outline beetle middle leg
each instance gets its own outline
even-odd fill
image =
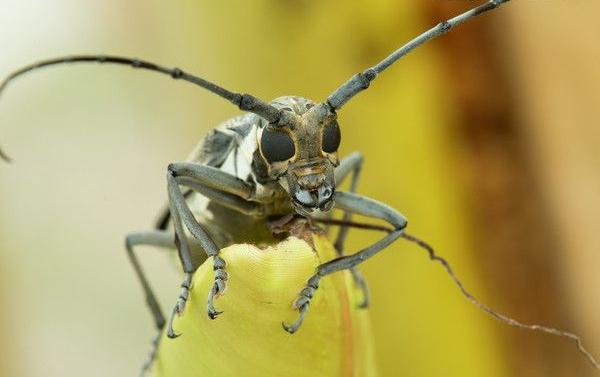
[[[128,256],[132,264],[137,277],[141,284],[146,300],[146,302],[152,314],[157,330],[161,331],[165,324],[164,316],[160,306],[144,272],[135,252],[138,246],[149,246],[161,248],[169,250],[176,250],[176,246],[173,239],[173,235],[171,232],[156,230],[134,232],[126,235],[125,245]],[[192,246],[194,252],[192,257],[194,266],[198,266],[206,259],[204,253],[197,252],[201,249],[199,245],[194,239],[187,240]]]
[[[337,192],[335,198],[336,208],[356,214],[383,220],[389,223],[393,226],[393,230],[377,242],[353,254],[339,257],[318,266],[316,274],[309,279],[306,286],[301,292],[299,296],[294,303],[294,308],[298,310],[300,314],[299,318],[291,325],[283,324],[284,329],[290,333],[296,332],[301,325],[308,310],[311,300],[319,285],[320,279],[332,273],[348,269],[354,268],[367,259],[373,256],[388,246],[396,240],[402,235],[407,222],[403,215],[390,207],[380,202],[357,194],[345,192]]]
[[[135,232],[127,235],[125,244],[128,255],[143,289],[146,298],[146,302],[153,316],[155,325],[158,331],[158,333],[152,341],[152,347],[147,359],[142,368],[141,376],[148,370],[154,360],[160,339],[160,336],[165,325],[165,319],[157,299],[140,264],[137,256],[134,250],[139,246],[150,246],[162,248],[175,251],[176,247],[173,239],[173,235],[171,232],[156,230],[151,231]],[[205,259],[201,257],[205,254],[194,253],[195,258],[193,262],[195,266],[200,265]],[[193,249],[199,248],[195,240],[191,239],[189,242],[196,247]]]
[[[351,174],[351,178],[349,192],[354,193],[356,192],[364,159],[360,152],[354,152],[341,160],[340,164],[335,170],[336,183],[339,184]],[[358,269],[355,267],[350,269],[355,284],[362,292],[362,300],[358,305],[359,308],[363,309],[368,307],[370,300],[369,289],[366,281]],[[347,237],[349,228],[346,224],[341,224],[334,246],[339,256],[343,256],[343,252],[345,241]],[[352,212],[344,211],[343,220],[341,220],[345,223],[351,222]]]
[[[143,289],[147,304],[153,316],[156,328],[161,331],[165,324],[165,319],[162,311],[154,293],[142,268],[134,251],[134,246],[144,245],[170,248],[174,248],[172,237],[169,233],[158,231],[145,232],[131,233],[126,236],[126,248],[128,256],[132,264]]]

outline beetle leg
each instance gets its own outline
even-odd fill
[[[179,316],[183,311],[189,295],[189,290],[191,282],[191,277],[195,269],[192,261],[189,244],[183,229],[182,220],[192,235],[198,240],[208,257],[215,257],[218,253],[218,248],[204,229],[197,222],[188,206],[175,178],[176,174],[170,164],[167,175],[169,200],[171,215],[175,232],[175,243],[179,252],[179,256],[183,269],[186,274],[186,278],[182,284],[182,292],[177,303],[173,309],[169,318],[167,334],[170,338],[174,338],[178,336],[173,330],[172,324],[176,313]]]
[[[202,186],[231,194],[246,200],[251,200],[254,190],[253,186],[249,184],[245,181],[237,177],[211,166],[190,162],[178,162],[169,164],[169,170],[177,177],[188,177]]]
[[[181,284],[182,291],[178,299],[176,304],[173,308],[170,315],[167,325],[167,336],[172,339],[176,338],[182,334],[176,334],[173,328],[173,324],[175,315],[181,315],[183,312],[187,303],[189,296],[189,291],[191,287],[193,273],[186,273],[186,276],[184,280]]]
[[[283,329],[291,334],[295,333],[299,328],[302,324],[305,316],[307,312],[312,298],[319,286],[320,276],[315,275],[309,279],[305,288],[301,292],[298,298],[294,301],[293,306],[294,309],[298,310],[300,314],[299,317],[293,324],[289,325],[282,323]]]
[[[172,163],[171,166],[177,173],[177,180],[179,184],[190,187],[182,194],[186,198],[194,191],[198,192],[212,200],[231,209],[235,210],[241,213],[253,216],[261,216],[263,207],[261,204],[254,201],[254,187],[246,182],[230,174],[213,167],[189,162]],[[156,222],[156,229],[165,230],[169,223],[171,216],[168,205],[160,213]]]
[[[161,309],[156,299],[152,289],[135,253],[136,246],[150,246],[173,250],[177,249],[173,239],[173,233],[165,231],[152,230],[147,231],[131,233],[126,236],[126,249],[131,263],[142,286],[146,299],[147,304],[154,318],[155,325],[158,330],[162,330],[165,324],[165,320]],[[199,243],[194,239],[187,240],[193,247],[193,265],[196,267],[206,260],[205,252],[197,252],[201,249]]]
[[[358,182],[360,178],[360,174],[364,159],[360,152],[355,152],[342,159],[339,166],[335,170],[336,181],[338,185],[351,174],[352,175],[349,192],[354,193],[356,192]],[[362,300],[357,306],[362,309],[369,307],[370,298],[368,286],[366,281],[360,272],[357,268],[351,268],[350,271],[353,277],[356,287],[360,289],[362,293]],[[348,234],[349,228],[347,225],[341,224],[334,246],[337,251],[339,256],[343,255],[344,244]],[[352,213],[345,210],[342,221],[346,223],[351,222]]]
[[[319,266],[318,273],[321,277],[338,271],[354,267],[373,256],[399,238],[407,224],[405,217],[395,210],[388,206],[375,200],[356,194],[344,192],[338,192],[336,195],[336,206],[340,209],[365,216],[383,220],[392,225],[393,230],[382,239],[370,246],[351,255],[340,257]]]
[[[264,214],[264,207],[263,203],[253,202],[223,190],[211,187],[199,181],[192,177],[186,177],[182,176],[176,178],[178,184],[186,186],[199,193],[216,203],[245,215],[256,217],[262,217]]]
[[[153,363],[156,357],[161,338],[162,332],[159,332],[152,340],[151,350],[146,360],[142,366],[140,373],[140,377],[142,377],[146,375]]]
[[[128,256],[133,266],[137,276],[142,285],[143,290],[146,298],[146,302],[153,316],[155,325],[158,331],[157,335],[152,342],[152,347],[147,359],[142,368],[141,375],[145,373],[151,365],[155,357],[162,331],[165,325],[165,319],[157,299],[140,264],[134,249],[137,246],[151,246],[175,250],[176,247],[173,241],[173,237],[172,233],[164,231],[146,231],[142,232],[131,233],[126,236],[126,248]],[[195,265],[199,265],[199,261],[194,261]]]
[[[316,274],[310,278],[307,285],[301,292],[293,307],[300,311],[300,316],[296,322],[289,326],[284,324],[284,329],[293,334],[301,325],[311,300],[318,286],[319,280],[323,277],[335,272],[353,268],[379,252],[391,244],[402,235],[407,222],[403,215],[390,207],[378,201],[356,194],[345,192],[337,192],[335,199],[336,207],[342,210],[361,215],[386,221],[393,226],[393,230],[378,241],[368,247],[361,250],[353,254],[339,257],[318,266]]]
[[[352,174],[349,192],[353,193],[356,192],[358,182],[360,178],[360,174],[363,162],[363,157],[361,153],[355,152],[342,159],[339,166],[335,170],[336,185],[339,185],[347,177]],[[342,225],[339,231],[334,246],[341,254],[343,251],[344,243],[349,229],[346,225]],[[345,210],[344,214],[343,221],[347,222],[351,221],[351,213]]]
[[[355,267],[349,269],[353,279],[356,287],[361,290],[362,294],[362,299],[357,306],[360,309],[365,309],[369,307],[370,303],[370,294],[368,285],[365,279],[360,271]]]
[[[213,268],[215,275],[215,280],[212,288],[209,292],[208,297],[208,302],[207,307],[208,311],[208,315],[211,319],[215,319],[223,311],[218,311],[214,306],[213,302],[215,298],[222,294],[225,290],[226,286],[226,282],[228,278],[228,274],[225,270],[226,262],[220,256],[216,255],[213,258]]]
[[[214,299],[225,291],[228,276],[225,270],[226,263],[219,255],[219,249],[209,235],[196,220],[189,207],[181,190],[180,185],[186,186],[225,206],[232,208],[244,213],[259,216],[263,211],[263,204],[249,201],[253,194],[253,187],[239,178],[209,166],[185,162],[169,164],[167,177],[169,193],[170,215],[175,229],[177,246],[184,271],[191,276],[195,269],[191,261],[190,250],[183,229],[182,221],[190,232],[198,241],[208,256],[213,258],[213,266],[215,273],[215,279],[214,284],[208,295],[207,309],[209,318],[214,319],[220,312],[214,306]],[[184,280],[184,289],[178,303],[172,311],[171,322],[175,314],[181,314],[186,305],[188,284]],[[171,331],[167,335],[175,337],[175,333]]]

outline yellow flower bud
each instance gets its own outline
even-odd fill
[[[309,311],[303,324],[296,334],[288,334],[282,327],[282,322],[291,323],[297,318],[298,312],[292,308],[292,304],[319,264],[335,257],[335,250],[326,236],[313,234],[312,239],[314,247],[305,241],[294,237],[263,249],[249,244],[236,244],[223,249],[220,255],[226,261],[229,278],[226,292],[215,301],[215,306],[224,312],[215,320],[208,319],[206,308],[207,294],[213,283],[214,274],[211,260],[199,267],[194,276],[190,297],[184,313],[174,320],[174,330],[182,336],[171,340],[163,334],[156,359],[151,371],[153,376],[268,377],[282,376],[291,377],[334,377],[338,376],[371,377],[376,375],[372,337],[368,312],[357,308],[361,296],[354,286],[352,277],[347,271],[334,274],[321,279],[320,286],[311,302]]]

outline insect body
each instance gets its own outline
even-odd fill
[[[37,68],[66,63],[88,62],[128,65],[135,68],[161,73],[199,86],[231,102],[248,113],[227,121],[207,135],[187,161],[170,164],[167,170],[169,210],[162,215],[154,231],[129,234],[125,247],[143,287],[158,330],[167,327],[167,336],[178,337],[172,325],[174,316],[183,312],[187,301],[193,272],[207,257],[212,259],[215,272],[214,284],[208,294],[207,311],[210,318],[215,318],[221,313],[214,307],[214,299],[225,290],[228,277],[226,262],[218,255],[221,247],[234,242],[260,242],[271,237],[265,225],[269,219],[282,218],[294,214],[305,216],[321,215],[335,208],[344,211],[342,226],[335,243],[340,256],[319,266],[293,304],[299,312],[299,318],[292,324],[282,324],[285,330],[292,334],[300,327],[321,279],[337,271],[350,270],[365,293],[364,308],[368,303],[366,285],[356,270],[358,265],[379,252],[403,235],[407,222],[400,213],[384,204],[355,193],[363,158],[356,152],[340,160],[338,154],[341,136],[336,112],[359,92],[366,89],[378,75],[402,57],[425,42],[447,32],[453,27],[473,17],[498,7],[509,0],[492,0],[438,25],[417,37],[374,66],[354,76],[336,90],[324,102],[314,102],[302,97],[286,96],[267,103],[251,95],[232,92],[204,79],[175,68],[171,69],[142,60],[111,56],[74,56],[44,61],[24,68],[12,74],[0,85],[0,93],[12,79]],[[180,296],[167,322],[133,250],[136,245],[154,245],[176,249],[185,275]],[[381,239],[368,247],[348,255],[341,254],[351,214],[358,214],[386,221],[392,226]],[[336,185],[351,175],[351,183],[349,192],[336,191]],[[557,330],[518,324],[515,320],[505,321],[512,324],[557,334]],[[571,333],[558,333],[578,340]],[[0,151],[0,158],[9,159]],[[432,253],[432,259],[441,260]],[[403,237],[415,241],[412,236]]]
[[[189,239],[199,240],[202,249],[209,250],[208,255],[213,257],[217,273],[215,284],[209,295],[208,314],[212,319],[220,313],[213,307],[213,299],[224,291],[227,278],[224,261],[218,256],[218,250],[232,242],[248,242],[248,232],[268,237],[264,233],[266,219],[295,213],[306,216],[331,210],[336,201],[349,208],[350,212],[363,213],[374,211],[372,215],[390,221],[397,231],[385,237],[391,241],[398,237],[406,222],[402,215],[377,202],[349,194],[335,193],[336,179],[342,180],[353,171],[356,176],[363,159],[357,152],[340,162],[337,153],[341,137],[335,114],[327,104],[316,104],[302,97],[282,97],[269,104],[277,109],[286,120],[276,126],[255,115],[244,115],[227,122],[210,133],[187,162],[170,164],[167,176],[169,182],[170,212],[168,216],[172,221],[183,266],[190,272],[183,285],[184,290],[172,314],[180,313],[185,306],[191,274],[197,266],[193,261]],[[316,290],[321,276],[316,274],[296,304],[302,315],[297,322],[283,328],[292,333],[299,328],[311,297],[306,296],[306,292]],[[332,271],[353,267],[359,263],[343,259],[327,266]],[[165,215],[160,222],[160,229],[165,230],[168,220]],[[167,331],[172,338],[176,336],[171,326],[172,316]],[[191,190],[184,196],[179,186],[188,186]],[[342,248],[345,231],[338,240],[338,250]],[[371,254],[381,250],[383,245],[367,250]],[[128,247],[133,258],[132,246],[134,242],[129,242]],[[366,252],[360,258],[364,259],[368,256]],[[191,233],[189,238],[185,229]],[[169,233],[163,233],[165,239]]]
[[[297,127],[275,130],[255,114],[245,114],[229,120],[211,131],[200,143],[187,160],[186,164],[203,165],[206,173],[223,177],[246,189],[246,194],[240,199],[222,192],[218,195],[211,191],[210,184],[201,189],[185,191],[184,196],[196,220],[201,224],[219,248],[235,242],[252,242],[271,241],[272,237],[265,224],[267,220],[297,212],[306,215],[316,212],[324,213],[333,207],[335,185],[334,168],[340,164],[336,153],[340,142],[339,125],[334,121],[325,126],[310,126],[299,122]],[[315,107],[313,102],[300,97],[282,97],[273,101],[272,105],[283,111],[292,112],[300,117]],[[164,212],[157,224],[157,229],[166,230],[170,224],[170,212]],[[358,154],[352,154],[344,165],[358,166],[363,158]],[[337,172],[344,174],[338,180],[348,174],[347,170]],[[171,169],[177,169],[180,164],[172,164]]]

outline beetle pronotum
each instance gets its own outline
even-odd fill
[[[597,368],[597,363],[584,348],[576,335],[540,326],[525,325],[493,311],[473,298],[456,278],[446,261],[436,256],[428,245],[404,232],[407,222],[399,212],[382,203],[355,193],[363,159],[361,153],[354,153],[340,160],[338,153],[341,137],[336,113],[355,95],[366,89],[378,75],[421,44],[446,33],[459,24],[498,7],[510,0],[491,0],[451,19],[440,23],[415,38],[372,67],[355,75],[329,95],[324,102],[316,102],[297,96],[280,97],[268,103],[248,94],[239,94],[177,68],[169,68],[146,61],[115,56],[78,55],[42,61],[25,67],[11,74],[0,86],[0,93],[14,79],[35,69],[65,63],[94,62],[105,64],[118,64],[160,73],[197,85],[231,102],[247,113],[227,121],[207,135],[187,161],[170,164],[167,171],[169,210],[163,214],[153,231],[130,234],[126,240],[127,252],[142,286],[157,328],[161,331],[166,326],[167,336],[174,338],[178,336],[173,328],[173,318],[184,311],[193,273],[204,258],[198,258],[199,252],[212,260],[215,272],[214,284],[208,294],[207,307],[208,316],[214,320],[221,312],[214,307],[214,299],[224,292],[228,276],[225,262],[219,255],[219,250],[228,243],[248,241],[244,238],[250,229],[265,229],[267,221],[274,218],[286,218],[291,215],[310,216],[328,212],[335,208],[345,212],[335,244],[340,256],[319,266],[293,304],[300,316],[293,324],[282,324],[287,333],[295,333],[300,327],[321,279],[335,272],[349,269],[364,292],[363,308],[369,305],[366,284],[356,269],[359,264],[376,254],[401,237],[417,243],[429,250],[431,258],[442,263],[468,299],[496,318],[512,325],[568,337],[576,341],[579,348]],[[133,250],[136,245],[153,245],[176,249],[185,274],[179,299],[166,320]],[[386,221],[391,225],[384,237],[368,247],[349,255],[343,255],[344,243],[349,226],[358,225],[351,222],[351,214],[358,214]],[[351,176],[351,183],[349,192],[336,191],[336,184]],[[0,150],[0,158],[9,161],[8,156]],[[235,217],[237,226],[226,225]]]

